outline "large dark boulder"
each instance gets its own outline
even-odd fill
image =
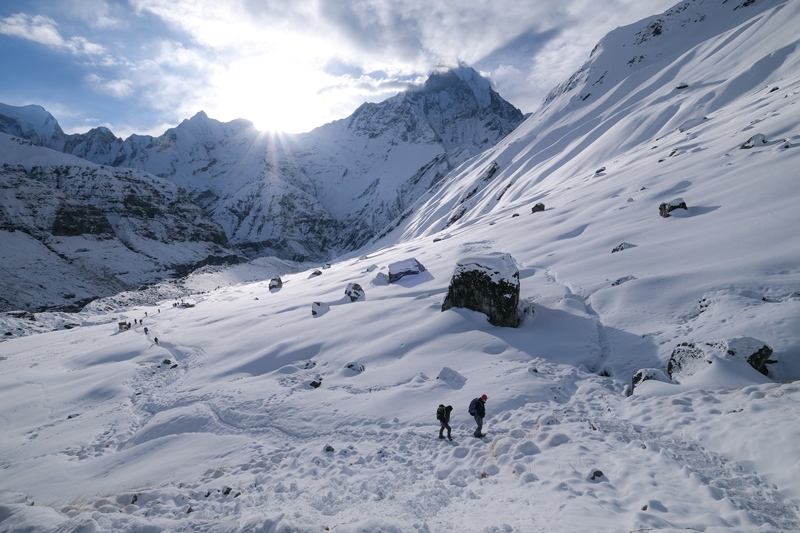
[[[687,204],[685,202],[682,198],[677,198],[668,203],[664,203],[660,204],[659,209],[659,215],[664,218],[670,217],[671,212],[677,209],[681,209],[688,210]]]
[[[488,256],[464,258],[457,263],[441,311],[456,307],[466,308],[486,314],[490,323],[496,326],[517,327],[520,321],[518,310],[520,285],[519,284],[519,272],[514,260],[509,254],[502,253]]]
[[[673,350],[669,360],[667,370],[670,377],[675,383],[687,378],[705,368],[712,363],[715,357],[742,360],[764,375],[768,375],[767,365],[771,362],[769,358],[774,351],[764,342],[751,337],[740,336],[735,338],[718,341],[693,343],[687,342],[682,343]]]

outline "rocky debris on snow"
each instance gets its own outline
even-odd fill
[[[742,336],[719,341],[691,343],[693,342],[683,342],[673,350],[668,363],[667,371],[671,379],[677,383],[693,375],[713,362],[714,358],[733,359],[745,361],[756,370],[764,375],[768,375],[767,364],[773,363],[769,358],[774,351],[765,343],[752,337]]]
[[[384,286],[389,284],[389,278],[387,274],[383,272],[378,272],[375,276],[370,283],[377,286]]]
[[[388,278],[389,283],[394,283],[407,276],[419,274],[426,271],[425,267],[420,262],[414,258],[404,260],[393,263],[388,266],[389,271]]]
[[[357,283],[351,283],[347,285],[345,291],[345,295],[349,297],[352,302],[365,299],[365,293],[362,287]]]
[[[453,307],[466,308],[486,314],[490,323],[496,326],[517,327],[520,321],[518,309],[520,288],[519,281],[519,271],[512,256],[506,252],[485,256],[464,258],[457,262],[442,308],[442,312]]]
[[[365,368],[363,364],[356,362],[350,362],[345,365],[345,369],[346,369],[354,373],[359,374],[364,372]]]
[[[518,213],[514,213],[513,215],[512,213],[512,218],[515,218],[520,216],[520,214]]]
[[[767,140],[765,135],[759,133],[754,135],[748,139],[745,143],[740,146],[740,149],[751,149],[757,146],[760,146],[767,143]]]
[[[322,302],[312,302],[312,316],[320,316],[328,312],[330,308],[329,304]]]
[[[309,275],[309,279],[315,277],[322,275],[322,271],[318,269],[316,269]]]
[[[537,203],[531,208],[531,212],[534,213],[545,211],[545,204],[544,204],[540,202],[538,203]]]
[[[673,382],[661,369],[651,368],[639,369],[634,375],[633,374],[630,392],[631,394],[636,387],[642,383],[649,380],[654,380],[669,383]]]
[[[666,218],[670,216],[670,212],[680,208],[680,209],[689,210],[685,202],[682,198],[676,198],[669,202],[660,204],[659,209],[659,216]]]
[[[317,388],[321,386],[322,379],[321,378],[317,378],[319,379],[313,380],[309,383],[309,386],[313,388]]]
[[[335,451],[334,447],[330,445],[326,445],[324,449],[325,452],[332,453]]]
[[[283,285],[282,279],[279,277],[275,277],[277,278],[272,278],[269,282],[269,290],[272,291],[276,291],[281,289]]]
[[[436,379],[439,379],[452,385],[457,386],[463,385],[466,381],[468,379],[456,371],[448,367],[443,367]]]
[[[638,279],[636,277],[631,275],[627,275],[620,278],[611,283],[611,286],[618,286],[630,281]]]
[[[600,174],[604,172],[605,172],[606,168],[605,166],[598,168],[595,172],[596,175]]]
[[[624,242],[612,249],[611,253],[615,253],[618,252],[635,247],[636,247],[636,245]]]
[[[689,87],[689,85],[688,84],[684,82],[681,82],[677,84],[675,88],[679,90],[681,90]]]
[[[604,473],[600,470],[593,470],[589,479],[593,481],[601,478],[605,478],[605,477]]]

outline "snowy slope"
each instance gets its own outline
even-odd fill
[[[324,268],[286,274],[285,265],[197,273],[184,282],[194,292],[134,306],[125,298],[83,311],[81,327],[0,342],[0,531],[165,531],[508,532],[641,531],[768,532],[800,530],[800,424],[800,242],[796,174],[800,159],[800,73],[794,28],[800,26],[800,5],[786,1],[698,2],[611,33],[573,82],[559,88],[543,108],[494,149],[464,163],[448,176],[381,240]],[[458,260],[497,252],[511,253],[519,268],[521,324],[519,328],[493,328],[480,312],[440,308]],[[767,377],[734,358],[720,357],[681,384],[646,381],[628,397],[632,374],[640,368],[666,369],[671,351],[680,343],[713,341],[743,335],[759,338],[774,349]],[[486,439],[474,439],[467,404],[487,393]],[[426,272],[386,284],[388,265],[415,257]],[[453,405],[453,442],[438,439],[437,404]],[[679,197],[689,206],[660,218],[658,207]],[[365,299],[353,302],[343,292],[354,281],[365,289]],[[130,331],[118,331],[117,320],[145,320]],[[282,273],[283,288],[269,290],[269,278]],[[327,312],[312,316],[313,302],[329,304]],[[647,59],[627,65],[632,48]],[[640,41],[658,19],[661,31]],[[753,148],[739,148],[760,132]]]

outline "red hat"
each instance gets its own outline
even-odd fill
[[[484,394],[481,396],[481,400],[485,401],[484,402],[489,399],[488,398],[486,394]]]

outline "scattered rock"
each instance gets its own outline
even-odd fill
[[[689,87],[688,83],[682,82],[681,82],[677,84],[675,88],[679,90],[681,90]]]
[[[490,323],[496,326],[517,327],[520,321],[518,309],[520,288],[519,281],[519,271],[512,256],[505,252],[487,256],[463,258],[457,263],[442,307],[442,311],[455,307],[466,308],[486,314]]]
[[[382,272],[378,272],[375,276],[370,283],[377,286],[384,286],[389,284],[389,278],[387,274]]]
[[[452,385],[458,386],[463,385],[466,381],[468,379],[456,371],[448,367],[443,367],[436,379],[439,379]]]
[[[314,270],[309,276],[309,279],[315,277],[322,275],[322,274],[321,270],[317,269],[318,270]]]
[[[320,316],[328,312],[330,308],[329,304],[322,302],[312,302],[312,316]]]
[[[325,451],[326,452],[331,453],[335,451],[334,447],[330,445],[326,445],[324,449]]]
[[[269,290],[272,291],[276,291],[281,289],[283,284],[282,279],[279,277],[275,278],[272,278],[269,282]]]
[[[168,366],[172,365],[172,361],[169,359],[164,359],[162,362],[162,364]]]
[[[689,210],[685,202],[682,198],[676,198],[668,203],[664,203],[660,204],[659,209],[659,216],[666,218],[672,215],[668,214],[677,209]]]
[[[632,378],[631,393],[634,391],[637,386],[646,381],[653,380],[669,383],[673,382],[670,379],[662,370],[654,368],[645,368],[637,371]]]
[[[630,275],[626,276],[624,276],[618,279],[611,283],[611,286],[618,286],[629,281],[635,280],[638,279],[634,276]]]
[[[534,213],[545,211],[545,204],[544,204],[540,202],[538,203],[537,203],[532,207],[531,212]]]
[[[425,267],[418,261],[414,258],[408,259],[393,263],[388,266],[389,271],[388,278],[389,283],[394,283],[407,276],[419,274],[426,271]]]
[[[636,245],[624,242],[612,249],[611,253],[615,253],[618,252],[635,247],[636,247]]]
[[[765,135],[759,133],[749,138],[745,143],[740,146],[740,149],[750,149],[757,146],[760,146],[767,143],[767,139],[766,139]]]
[[[518,217],[521,215],[518,213],[514,213],[513,215],[512,213],[512,218]]]
[[[596,175],[601,173],[605,171],[606,169],[606,167],[604,166],[599,168],[595,171],[595,173]]]
[[[593,480],[595,480],[601,477],[604,477],[604,475],[602,471],[598,470],[594,470],[591,475],[590,479]]]
[[[667,371],[671,379],[678,383],[705,368],[712,363],[714,358],[720,358],[735,359],[745,361],[756,370],[764,375],[768,375],[768,370],[766,365],[772,363],[769,359],[773,351],[766,343],[751,337],[740,336],[735,338],[718,341],[693,343],[687,342],[682,343],[673,350],[668,363]]]
[[[358,374],[363,373],[365,369],[363,365],[357,362],[350,362],[345,365],[345,368],[353,372]]]
[[[315,388],[317,388],[321,386],[321,380],[314,380],[309,383],[310,387]]]
[[[365,293],[362,287],[357,283],[350,283],[345,290],[345,295],[349,297],[352,303],[358,300],[363,301],[365,297]]]

